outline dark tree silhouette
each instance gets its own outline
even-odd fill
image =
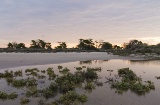
[[[95,45],[92,39],[79,39],[79,44],[76,46],[80,49],[87,50],[95,50],[97,48],[93,45]]]
[[[66,42],[58,42],[59,44],[59,46],[56,46],[55,49],[66,49],[67,47],[67,46]]]
[[[127,49],[132,49],[133,50],[139,47],[143,46],[143,43],[140,41],[133,39],[135,40],[130,40],[129,43],[124,43],[124,48]]]
[[[31,40],[30,48],[40,48],[36,40]]]
[[[45,47],[47,48],[45,49],[52,49],[51,44],[52,43],[47,42],[49,43],[46,43]]]
[[[24,43],[20,43],[14,42],[11,43],[10,41],[7,46],[7,48],[11,48],[18,49],[26,48]]]
[[[51,47],[51,43],[49,41],[48,43],[43,40],[39,39],[37,40],[31,40],[30,48],[41,49],[53,49]]]
[[[114,45],[113,48],[116,49],[121,49],[121,47],[117,45]]]
[[[17,43],[17,48],[26,48],[24,43],[19,43],[18,45]]]
[[[9,42],[7,45],[7,48],[13,48],[13,44]]]
[[[111,49],[112,49],[112,44],[111,44],[108,42],[103,42],[101,46],[101,49],[106,49],[104,50]]]

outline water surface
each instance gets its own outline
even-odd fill
[[[41,70],[49,68],[47,67],[51,67],[56,71],[54,72],[58,73],[57,66],[61,65],[68,68],[73,72],[75,71],[74,67],[86,66],[89,67],[102,67],[102,71],[98,73],[100,80],[100,81],[104,83],[102,87],[97,87],[93,90],[89,92],[87,91],[80,91],[82,92],[88,96],[88,101],[83,105],[159,105],[160,103],[159,99],[160,95],[160,80],[155,79],[155,76],[160,76],[160,61],[134,61],[124,60],[120,60],[116,59],[118,60],[96,60],[80,61],[58,64],[41,65],[33,66],[25,66],[12,68],[8,68],[8,70],[23,70],[23,71],[28,68],[38,68]],[[110,84],[104,82],[106,82],[107,81],[105,77],[114,77],[115,74],[117,74],[117,70],[121,68],[125,68],[128,67],[135,72],[138,76],[142,77],[143,81],[151,80],[155,85],[155,90],[148,93],[142,96],[138,96],[138,95],[130,91],[125,92],[121,95],[115,93],[115,90],[110,88]],[[19,96],[23,97],[23,89],[17,89],[9,87],[5,81],[6,80],[1,79],[0,82],[0,90],[3,91],[7,92],[16,91],[19,93]],[[0,101],[0,105],[12,105],[10,104],[16,105],[20,105],[19,101],[20,103],[19,97],[18,99],[11,101]],[[34,98],[29,104],[29,105],[33,105],[37,104],[37,100],[40,98]],[[113,70],[112,74],[106,70]],[[45,85],[49,84],[49,83],[46,79]],[[42,84],[37,86],[40,88],[44,84]],[[2,72],[7,69],[1,69],[0,71]]]

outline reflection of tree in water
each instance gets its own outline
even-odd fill
[[[108,60],[89,60],[85,61],[80,61],[79,63],[80,65],[85,64],[92,64],[93,62],[96,63],[100,64],[106,62],[110,61]]]
[[[110,61],[108,60],[98,60],[100,64],[106,62]]]
[[[80,61],[79,63],[80,65],[85,64],[92,64],[92,60],[88,60],[86,61]]]

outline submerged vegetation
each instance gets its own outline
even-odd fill
[[[23,91],[24,97],[20,99],[20,103],[23,104],[28,104],[30,101],[30,97],[34,98],[38,97],[46,100],[45,103],[46,104],[48,99],[56,97],[59,93],[60,97],[49,104],[54,105],[60,104],[65,105],[70,105],[74,104],[83,103],[87,101],[87,96],[84,94],[77,93],[76,90],[78,88],[86,90],[91,89],[91,90],[96,88],[96,83],[98,83],[98,76],[97,72],[100,72],[101,67],[96,68],[82,67],[74,67],[76,68],[74,73],[73,73],[66,67],[58,66],[58,71],[60,71],[56,74],[52,67],[45,70],[39,70],[36,68],[31,69],[27,69],[23,71],[21,70],[15,71],[11,71],[7,70],[3,73],[0,73],[1,75],[1,79],[5,79],[8,85],[9,86],[13,88],[22,89]],[[19,95],[15,92],[10,94],[8,94],[4,92],[0,92],[0,99],[5,100],[10,99],[14,99],[18,98]],[[48,81],[50,85],[41,85],[46,82]],[[43,103],[43,99],[37,102],[39,103]]]
[[[0,75],[1,79],[5,79],[7,83],[10,87],[23,90],[23,98],[22,98],[18,96],[20,95],[15,92],[9,93],[10,94],[0,91],[0,99],[3,100],[10,100],[18,98],[20,99],[20,104],[27,104],[31,101],[30,98],[39,98],[38,105],[77,105],[81,103],[85,103],[88,99],[87,95],[85,95],[86,91],[92,92],[92,90],[96,89],[96,87],[102,86],[104,85],[100,78],[98,74],[103,69],[100,67],[95,67],[93,68],[84,66],[80,67],[74,67],[76,71],[72,72],[71,71],[71,70],[66,67],[60,66],[60,65],[56,68],[59,70],[55,70],[52,68],[48,68],[45,70],[40,70],[36,68],[23,70],[11,71],[7,70],[3,73],[0,73]],[[135,93],[138,95],[143,95],[155,89],[153,82],[149,81],[142,82],[142,78],[141,78],[136,75],[133,71],[128,68],[123,68],[118,70],[118,75],[115,76],[115,78],[108,78],[111,88],[116,90],[116,92],[121,94],[125,91],[131,90],[130,91]],[[112,71],[114,70],[106,70],[110,73],[114,72]],[[77,89],[83,90],[81,92],[77,92]],[[44,84],[45,82],[49,82],[49,84]],[[52,102],[47,100],[52,99]]]
[[[120,80],[115,79],[115,80],[111,82],[111,88],[115,89],[117,93],[118,92],[120,94],[121,94],[126,91],[130,90],[130,91],[135,93],[139,95],[144,95],[152,90],[156,89],[155,88],[154,84],[152,83],[154,82],[148,81],[143,82],[141,78],[136,75],[133,71],[128,68],[123,68],[118,70],[118,75],[120,78]]]
[[[18,93],[17,95],[15,92],[8,94],[4,92],[0,91],[0,99],[5,100],[10,99],[8,100],[14,99],[18,97]]]
[[[79,103],[83,103],[87,101],[87,96],[83,94],[81,95],[80,95],[77,93],[73,91],[68,91],[68,92],[61,96],[59,100],[57,101],[60,103],[64,105],[75,105]]]

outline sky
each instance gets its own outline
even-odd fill
[[[0,47],[6,47],[8,42],[18,42],[18,43],[22,42],[29,46],[31,40],[41,39],[47,42],[51,42],[53,47],[59,42],[66,42],[70,48],[78,43],[80,38],[85,39],[91,38],[91,39],[99,41],[100,40],[114,44],[120,45],[133,39],[137,39],[149,44],[155,44],[160,43],[160,0],[0,0]]]

